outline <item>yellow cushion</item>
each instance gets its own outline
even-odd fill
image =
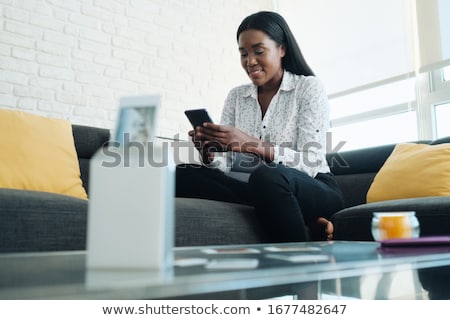
[[[87,195],[83,187],[80,177],[80,170],[74,143],[71,125],[69,121],[58,119],[52,119],[17,111],[0,109],[0,187],[5,188],[51,192],[86,199]]]
[[[367,203],[372,202],[396,199],[411,198],[434,196],[450,196],[450,143],[435,145],[406,143],[396,145],[393,151],[377,174],[367,194]]]

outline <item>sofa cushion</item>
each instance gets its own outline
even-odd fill
[[[51,193],[0,188],[0,248],[0,252],[21,252],[44,251],[73,250],[86,250],[87,204],[86,200]],[[246,244],[268,242],[252,207],[238,204],[202,199],[176,198],[175,219],[176,246]]]
[[[0,187],[7,188],[51,192],[86,199],[87,195],[83,187],[80,177],[80,170],[70,122],[66,120],[47,118],[19,111],[0,109]]]
[[[85,250],[87,200],[53,193],[0,188],[0,252],[52,251],[57,250]]]
[[[326,154],[327,161],[333,174],[337,175],[360,174],[360,173],[377,172],[381,168],[388,157],[392,152],[396,144],[389,144],[391,145],[386,145],[341,152],[331,153]]]
[[[371,223],[373,212],[386,211],[415,211],[420,224],[421,236],[436,235],[450,235],[450,196],[444,197],[429,197],[393,200],[365,204],[343,209],[332,216],[332,221],[335,227],[334,238],[336,240],[372,241],[371,230]]]
[[[176,246],[222,245],[243,244],[269,242],[263,231],[262,227],[255,214],[253,207],[244,205],[211,200],[188,198],[176,198]]]
[[[349,207],[366,203],[366,198],[367,192],[377,172],[371,173],[360,173],[356,174],[336,175],[335,177],[336,181],[339,186],[344,198],[344,203],[345,207]]]
[[[450,196],[450,144],[427,145],[423,144],[407,143],[403,143],[397,145],[375,177],[373,182],[367,194],[367,202],[371,202],[398,199],[434,196]]]

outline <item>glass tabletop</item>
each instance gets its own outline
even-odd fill
[[[360,293],[362,280],[377,276],[376,286],[381,295],[372,298],[389,298],[388,294],[382,295],[383,288],[379,288],[384,281],[387,286],[392,286],[392,276],[399,273],[410,273],[414,282],[413,291],[432,290],[437,298],[447,295],[438,285],[450,279],[450,253],[445,250],[438,252],[431,250],[419,254],[411,252],[383,253],[379,250],[379,244],[375,242],[359,242],[331,241],[321,242],[196,247],[174,248],[174,267],[160,272],[145,270],[86,270],[86,251],[63,252],[0,254],[0,299],[182,299],[189,298],[240,299],[267,298],[300,292],[313,285],[318,298],[323,298],[325,292],[336,298],[344,295],[348,297],[363,298]],[[416,291],[410,297],[420,299]]]

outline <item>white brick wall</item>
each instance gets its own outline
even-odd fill
[[[110,128],[114,127],[118,98],[123,95],[144,94],[160,94],[162,98],[159,135],[173,136],[179,132],[182,139],[190,128],[183,112],[186,108],[207,107],[214,118],[218,120],[224,99],[231,88],[248,81],[240,66],[235,33],[240,22],[246,15],[261,10],[273,10],[273,0],[29,0],[0,0],[0,108],[20,109],[42,115],[69,119],[74,123]]]

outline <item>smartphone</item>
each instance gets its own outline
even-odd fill
[[[191,123],[193,127],[194,128],[198,126],[203,126],[204,121],[205,122],[213,122],[208,113],[206,109],[193,109],[189,110],[186,110],[185,113],[187,117]]]

